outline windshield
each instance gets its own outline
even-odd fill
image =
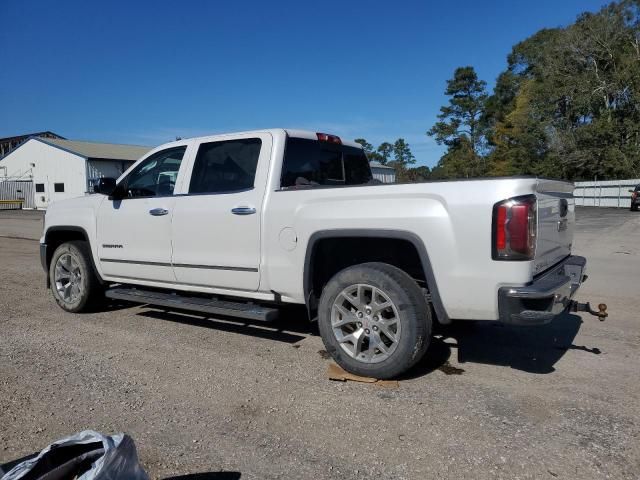
[[[288,138],[286,146],[281,183],[281,188],[293,188],[323,185],[339,186],[348,185],[363,185],[372,182],[372,176],[368,161],[363,150],[359,148],[300,138]]]

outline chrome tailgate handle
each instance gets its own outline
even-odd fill
[[[243,207],[236,207],[231,210],[232,213],[236,215],[248,215],[255,214],[257,210],[253,207],[241,206]]]
[[[166,215],[170,212],[166,209],[162,208],[155,208],[153,209],[152,209],[148,212],[153,216],[161,216]]]

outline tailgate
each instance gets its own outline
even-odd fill
[[[553,266],[571,253],[575,223],[575,207],[573,195],[574,184],[567,182],[539,179],[536,187],[537,207],[537,220],[538,224],[535,256],[534,263],[534,274],[537,274]]]

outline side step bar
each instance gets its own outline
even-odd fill
[[[184,296],[174,293],[165,293],[156,291],[133,288],[116,287],[107,290],[105,294],[108,298],[165,307],[174,309],[192,311],[196,312],[268,322],[275,320],[278,314],[278,309],[247,303],[227,301],[197,297]]]

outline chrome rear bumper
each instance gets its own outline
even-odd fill
[[[498,292],[499,316],[501,322],[514,325],[541,325],[551,322],[553,318],[568,308],[575,293],[586,278],[586,258],[579,256],[570,256],[548,271],[535,278],[531,284],[525,286],[511,287],[501,287]]]

